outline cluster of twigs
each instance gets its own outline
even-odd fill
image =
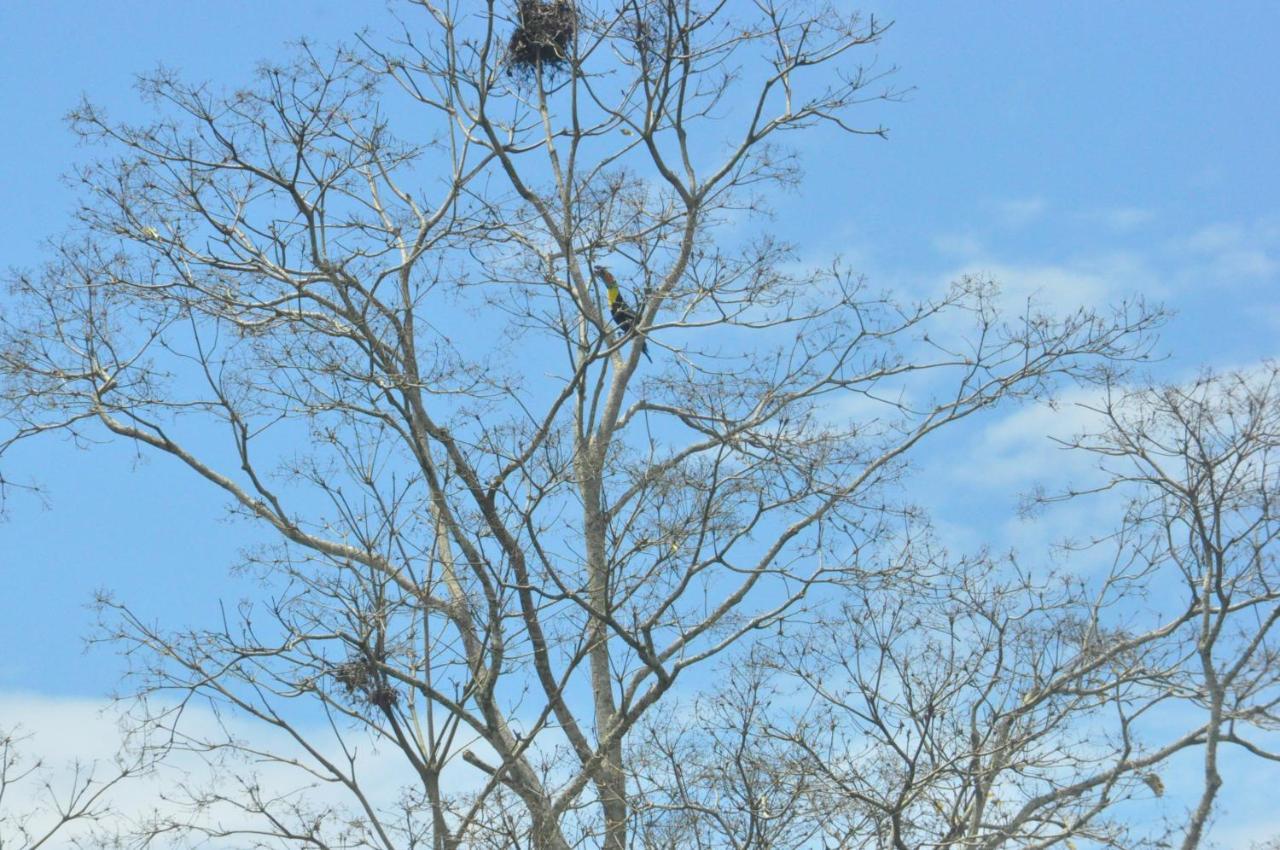
[[[336,665],[333,673],[335,680],[345,688],[348,696],[356,698],[378,708],[387,709],[397,704],[399,700],[399,692],[388,684],[378,669],[378,665],[373,659],[358,658]]]
[[[557,70],[564,67],[568,59],[570,45],[577,30],[577,13],[571,0],[518,0],[517,7],[518,24],[508,43],[508,72],[514,75],[527,75],[535,73],[539,68]]]

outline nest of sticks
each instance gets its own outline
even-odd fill
[[[577,12],[571,0],[517,0],[517,26],[508,43],[508,72],[514,75],[531,75],[540,68],[558,70],[567,64],[571,44],[576,32],[578,19]]]
[[[397,690],[389,685],[380,673],[375,661],[363,659],[358,659],[339,664],[333,669],[333,675],[337,682],[343,686],[349,696],[380,708],[389,709],[397,704],[400,696]]]

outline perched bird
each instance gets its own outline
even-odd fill
[[[636,322],[636,316],[620,292],[616,279],[606,266],[594,266],[593,270],[596,276],[606,283],[606,291],[610,313],[615,324],[624,335],[630,334],[635,326]],[[648,355],[646,341],[641,338],[640,345],[641,353],[652,363],[652,358]]]

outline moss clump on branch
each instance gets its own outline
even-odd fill
[[[508,44],[508,73],[528,75],[540,68],[561,69],[568,62],[570,44],[577,29],[577,13],[571,0],[517,0],[517,25]]]

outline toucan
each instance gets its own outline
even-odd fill
[[[605,282],[609,308],[614,323],[624,335],[630,334],[636,325],[636,316],[620,292],[616,279],[607,267],[597,265],[593,267],[594,274]],[[643,337],[640,342],[640,350],[647,360],[653,361],[647,351],[647,345]]]

